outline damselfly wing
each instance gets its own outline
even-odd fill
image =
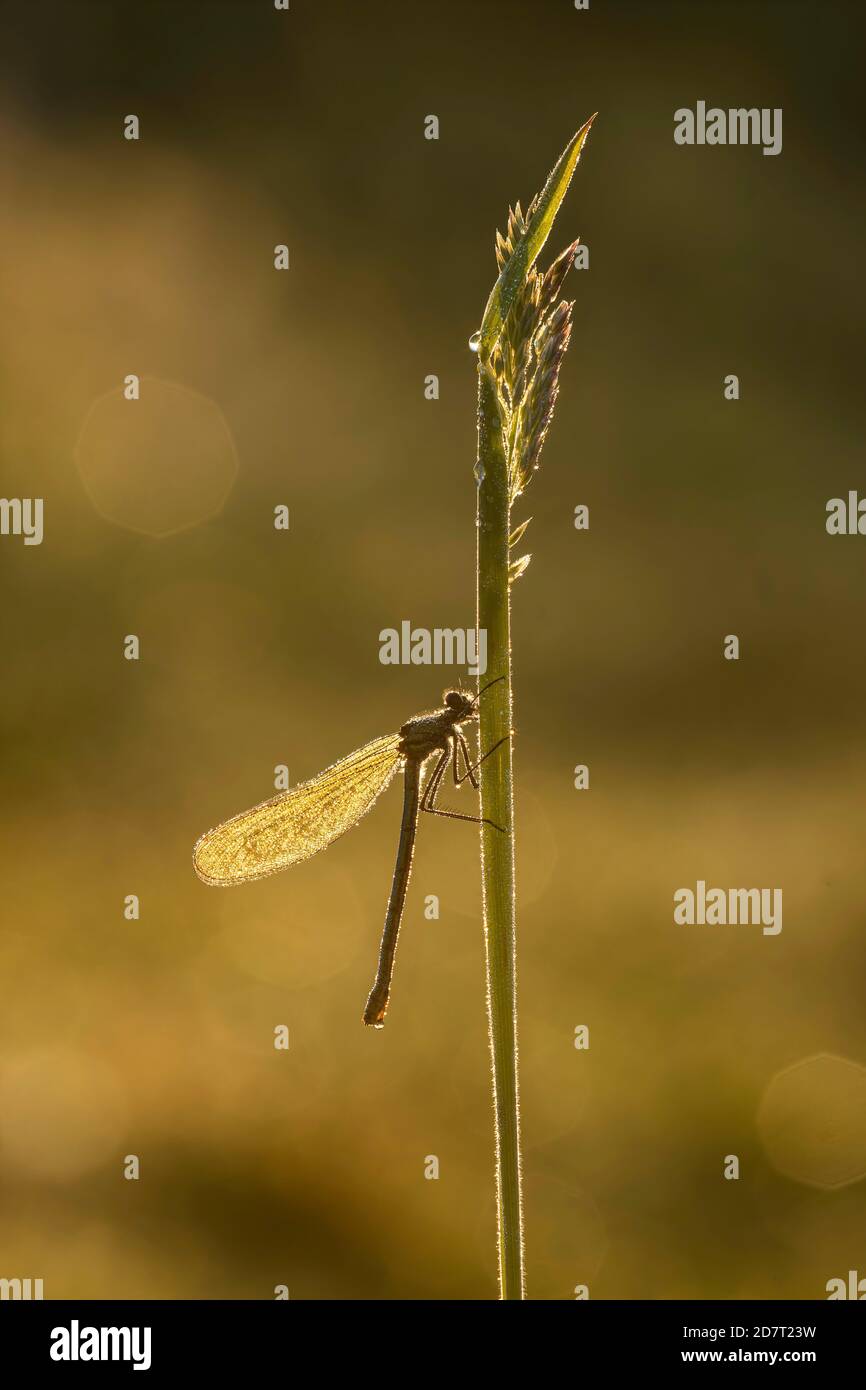
[[[229,886],[260,879],[315,855],[357,823],[368,811],[393,778],[400,762],[399,733],[374,739],[307,782],[287,790],[238,815],[204,834],[195,845],[193,860],[196,872],[203,881],[213,886]]]

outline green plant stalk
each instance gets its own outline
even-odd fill
[[[594,119],[594,115],[572,137],[525,216],[517,203],[509,212],[506,236],[497,233],[496,258],[501,272],[488,298],[481,327],[469,343],[478,353],[477,626],[486,633],[488,661],[479,705],[482,888],[489,1033],[495,1117],[495,1159],[500,1297],[511,1301],[526,1298],[521,1172],[516,993],[516,946],[512,744],[513,716],[510,626],[510,584],[523,573],[531,557],[527,554],[510,560],[510,548],[523,538],[529,518],[511,532],[511,509],[534,473],[557,398],[560,366],[570,340],[572,303],[556,302],[574,245],[564,251],[542,276],[534,264],[546,242]]]
[[[508,1301],[525,1298],[525,1274],[521,1172],[517,1037],[515,896],[512,767],[512,709],[509,568],[509,482],[496,389],[488,361],[479,360],[477,536],[477,623],[487,634],[488,665],[482,683],[495,682],[480,700],[480,747],[483,752],[504,737],[505,741],[480,767],[481,815],[495,824],[481,826],[482,885],[488,1017],[495,1116],[495,1154],[500,1298]]]

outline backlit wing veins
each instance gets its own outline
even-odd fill
[[[216,886],[228,886],[261,878],[308,858],[325,848],[363,817],[391,780],[400,762],[399,733],[375,739],[307,782],[294,787],[238,815],[204,834],[195,846],[193,859],[196,872],[205,883]]]

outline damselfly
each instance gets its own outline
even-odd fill
[[[228,886],[259,879],[306,859],[325,848],[361,819],[402,766],[404,778],[404,803],[396,862],[381,942],[377,974],[364,1011],[364,1023],[381,1029],[388,1005],[397,941],[412,865],[419,812],[492,825],[491,821],[438,807],[435,800],[450,760],[455,787],[468,780],[477,791],[476,770],[508,738],[504,735],[473,765],[461,726],[477,716],[477,702],[488,686],[473,698],[459,689],[445,692],[441,709],[418,714],[403,724],[398,733],[373,740],[307,782],[283,792],[214,828],[201,837],[194,848],[194,870],[209,885]],[[422,788],[422,768],[435,753],[438,760]]]

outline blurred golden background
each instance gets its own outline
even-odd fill
[[[338,846],[286,874],[236,890],[207,889],[192,873],[191,846],[204,829],[271,794],[277,763],[297,782],[432,703],[463,672],[379,664],[380,629],[469,626],[474,620],[474,361],[467,349],[494,277],[493,236],[516,197],[527,203],[577,125],[600,112],[548,250],[581,234],[591,267],[571,275],[575,329],[542,467],[520,507],[534,561],[514,591],[520,1015],[529,1294],[538,1298],[647,1298],[824,1297],[826,1280],[866,1266],[866,868],[863,861],[865,539],[825,534],[825,503],[863,482],[860,19],[855,4],[531,4],[263,3],[49,3],[10,19],[0,59],[2,494],[45,497],[45,543],[2,537],[3,925],[0,934],[0,1277],[43,1277],[47,1298],[270,1298],[279,1283],[295,1298],[491,1298],[495,1290],[492,1140],[475,833],[467,826],[424,818],[385,1031],[362,1028],[396,846],[399,785]],[[784,889],[784,930],[674,926],[673,890],[696,882]],[[784,108],[784,150],[676,147],[672,113],[696,103]],[[143,378],[137,405],[118,395],[129,372]],[[722,660],[724,634],[740,635],[740,662]],[[575,764],[590,765],[590,791],[573,790]],[[289,245],[291,270],[273,270],[275,244]],[[141,661],[122,659],[128,633],[140,636]],[[576,504],[590,506],[590,531],[573,530]],[[127,113],[140,116],[140,141],[122,138]],[[740,1155],[740,1181],[721,1178],[729,1153]],[[121,1176],[128,1153],[141,1158],[139,1182]],[[729,372],[740,375],[740,401],[722,398]],[[126,895],[140,895],[141,920],[124,920]],[[272,528],[279,503],[291,508],[289,533]],[[425,115],[440,117],[440,140],[423,139]],[[590,1050],[573,1049],[576,1025],[590,1026]],[[289,1052],[272,1047],[279,1023],[290,1027]],[[440,400],[423,398],[429,373],[440,376]],[[425,920],[424,897],[436,893],[442,916]]]

